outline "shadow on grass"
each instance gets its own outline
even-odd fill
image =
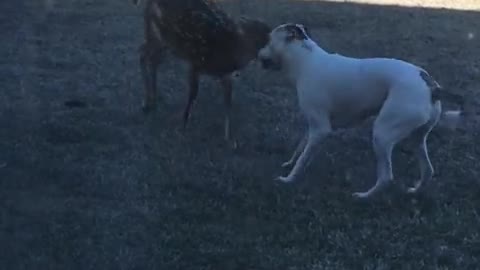
[[[0,264],[5,269],[336,269],[423,269],[445,267],[457,269],[476,268],[480,249],[478,231],[480,196],[477,179],[480,169],[476,119],[468,119],[467,132],[446,134],[431,140],[430,151],[437,174],[425,195],[413,198],[390,191],[381,198],[365,203],[354,202],[349,194],[373,185],[375,164],[370,148],[369,129],[365,127],[346,136],[328,141],[301,181],[291,185],[275,184],[272,179],[282,172],[279,165],[289,157],[301,128],[296,106],[295,92],[274,74],[248,67],[235,87],[235,126],[240,149],[231,153],[221,142],[222,104],[217,85],[204,79],[191,124],[186,132],[179,132],[174,122],[165,122],[185,101],[185,68],[177,61],[171,60],[165,63],[159,76],[160,108],[154,115],[146,117],[140,113],[141,87],[137,50],[142,38],[140,13],[126,1],[59,1],[45,7],[41,1],[1,2],[0,28],[5,38],[1,46],[2,90],[0,94],[0,243]],[[379,6],[315,1],[245,1],[224,4],[231,13],[263,17],[273,25],[288,21],[303,23],[310,27],[320,45],[328,50],[359,57],[383,56],[401,58],[423,66],[449,91],[466,96],[474,108],[478,101],[480,57],[479,48],[480,12]],[[394,161],[395,176],[407,184],[419,175],[411,154],[397,151]],[[83,106],[66,107],[64,103],[72,100]]]

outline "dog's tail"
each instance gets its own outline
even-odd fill
[[[432,105],[431,114],[430,120],[432,127],[438,123],[439,126],[444,127],[450,130],[456,130],[462,118],[463,114],[464,113],[460,110],[450,110],[442,111],[442,105],[440,100],[436,100]]]
[[[418,68],[420,77],[421,77],[431,91],[434,99],[447,100],[447,99],[452,102],[456,103],[463,107],[465,106],[465,102],[466,100],[463,95],[455,93],[453,93],[444,89],[427,71],[421,68]]]
[[[420,76],[424,81],[426,83],[432,94],[432,98],[437,101],[433,101],[431,112],[431,116],[429,122],[433,127],[438,123],[439,126],[444,127],[451,130],[456,130],[460,122],[465,114],[464,110],[450,110],[442,111],[442,105],[440,100],[447,100],[455,102],[460,104],[463,109],[465,106],[465,98],[461,95],[452,93],[445,91],[441,85],[426,71],[423,69],[419,68]]]

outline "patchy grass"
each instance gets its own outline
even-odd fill
[[[202,81],[200,94],[188,131],[180,132],[178,121],[170,119],[186,102],[185,65],[169,58],[159,75],[160,109],[147,117],[140,112],[142,93],[137,49],[142,37],[140,10],[134,8],[129,1],[111,1],[75,0],[45,3],[32,0],[0,3],[3,14],[0,25],[4,38],[1,53],[2,84],[0,114],[0,263],[5,269],[369,269],[475,269],[479,266],[480,240],[478,229],[480,208],[478,126],[476,115],[478,99],[480,61],[478,31],[480,27],[480,14],[476,12],[315,1],[262,1],[224,2],[225,8],[235,15],[245,14],[262,17],[273,25],[287,21],[298,21],[308,25],[319,43],[328,50],[359,57],[382,56],[403,58],[426,67],[448,91],[464,95],[471,113],[461,131],[447,133],[435,129],[430,140],[430,153],[437,174],[425,193],[410,198],[394,188],[371,202],[358,203],[351,198],[351,192],[366,189],[374,183],[374,160],[371,150],[368,124],[328,141],[301,181],[287,186],[274,183],[273,178],[283,172],[279,166],[290,154],[302,129],[302,123],[297,111],[295,91],[277,74],[263,71],[253,66],[246,69],[236,83],[234,126],[239,145],[236,151],[229,150],[222,142],[222,101],[218,84],[206,78]],[[408,141],[395,151],[394,168],[398,181],[410,184],[419,175]],[[446,106],[458,106],[452,101],[445,100]],[[67,101],[81,106],[65,107]]]

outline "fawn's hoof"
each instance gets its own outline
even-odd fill
[[[143,113],[147,114],[152,112],[154,111],[156,106],[153,104],[144,104],[143,106],[142,104],[142,109]]]

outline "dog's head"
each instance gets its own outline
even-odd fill
[[[279,26],[272,30],[269,36],[269,40],[266,46],[260,50],[258,57],[262,64],[263,68],[268,69],[278,70],[282,68],[282,61],[284,53],[288,50],[290,46],[294,45],[303,44],[303,42],[310,39],[310,34],[308,30],[304,25],[300,24],[287,23]]]

